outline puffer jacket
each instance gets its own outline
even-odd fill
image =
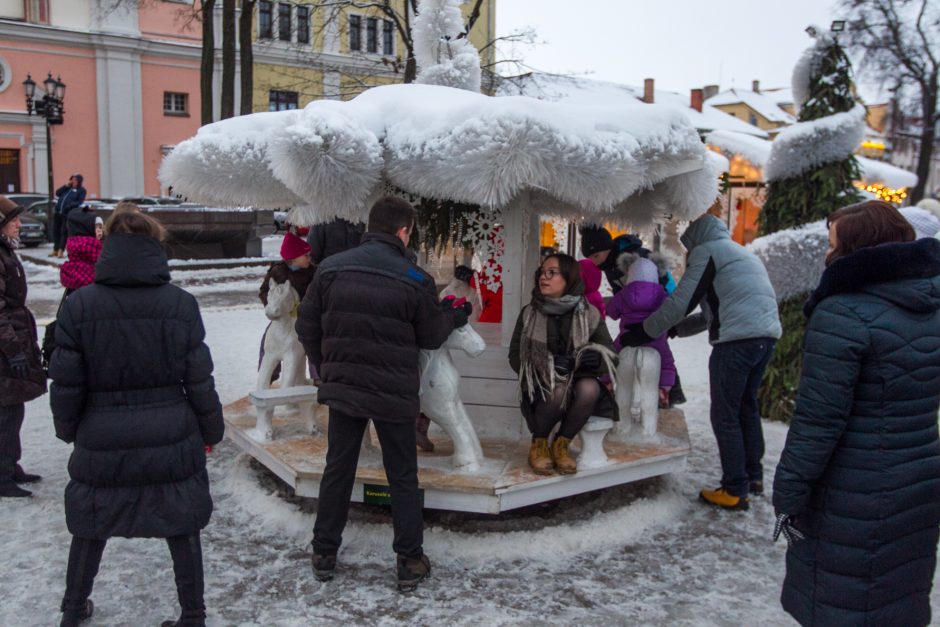
[[[441,310],[432,277],[409,261],[404,244],[391,234],[368,232],[359,247],[329,257],[320,266],[300,305],[296,325],[299,340],[320,376],[319,401],[342,414],[391,422],[413,422],[419,412],[419,351],[439,349],[455,327],[454,315]]]
[[[68,466],[70,479],[65,491],[66,523],[71,534],[84,538],[135,537],[167,537],[192,534],[207,525],[212,511],[204,446],[221,441],[225,429],[212,375],[213,366],[197,301],[192,295],[171,284],[166,256],[156,239],[138,234],[112,234],[106,239],[94,282],[67,297],[59,314],[55,334],[56,346],[50,365],[52,413],[58,438],[75,444]]]
[[[681,241],[689,252],[687,268],[678,286],[658,311],[647,319],[643,325],[644,333],[653,338],[661,336],[701,305],[709,331],[709,340],[712,345],[746,339],[766,338],[779,339],[782,331],[779,319],[776,296],[764,265],[755,255],[732,240],[725,224],[717,218],[707,214],[692,222],[681,237]]]
[[[314,225],[308,233],[307,241],[311,248],[310,256],[315,265],[319,265],[322,261],[335,254],[354,248],[359,245],[364,233],[364,225],[360,223],[354,223],[338,218],[330,222]]]
[[[831,264],[805,309],[809,319],[804,342],[804,358],[797,405],[775,478],[773,500],[776,511],[795,517],[794,525],[807,536],[788,548],[782,607],[803,625],[919,626],[931,622],[930,593],[935,568],[940,516],[940,443],[937,420],[940,391],[940,242],[931,239],[862,249]]]
[[[667,297],[665,289],[658,283],[636,281],[628,284],[615,295],[608,305],[607,312],[609,317],[620,322],[621,333],[631,325],[641,323],[660,307]],[[669,347],[666,333],[645,344],[660,353],[661,365],[659,387],[664,388],[671,388],[675,383],[677,371],[673,354]],[[614,350],[619,353],[622,348],[618,338],[614,344]]]
[[[23,404],[40,396],[46,392],[46,379],[41,363],[35,321],[32,314],[26,306],[27,284],[25,272],[14,250],[4,237],[0,237],[0,354],[0,406]],[[28,375],[24,380],[14,376],[8,359],[22,353],[27,357]]]
[[[101,254],[102,242],[95,237],[72,235],[66,241],[66,251],[69,259],[60,267],[60,283],[68,290],[72,291],[93,283],[95,276],[95,266]]]

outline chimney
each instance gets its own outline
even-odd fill
[[[703,101],[706,101],[719,93],[719,85],[706,85],[703,90]]]
[[[643,102],[652,104],[654,101],[654,79],[650,78],[644,80],[644,89]]]
[[[703,103],[703,89],[691,89],[691,99],[690,106],[695,110],[702,113]]]
[[[756,93],[760,93],[760,81],[758,80],[753,80],[752,83],[752,91]]]

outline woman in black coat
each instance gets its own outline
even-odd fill
[[[28,497],[32,493],[16,485],[39,480],[38,476],[25,473],[18,463],[21,455],[20,432],[25,413],[25,403],[42,395],[46,390],[46,380],[41,364],[34,318],[26,306],[27,285],[25,273],[15,251],[18,245],[21,207],[0,195],[0,354],[0,456],[0,497]]]
[[[931,621],[930,594],[935,567],[940,517],[940,448],[937,419],[940,391],[940,242],[931,238],[914,242],[914,231],[894,208],[884,202],[872,201],[840,209],[830,217],[830,246],[826,271],[804,311],[809,318],[804,343],[804,361],[796,409],[775,478],[773,502],[778,515],[777,534],[783,531],[789,542],[782,598],[783,608],[803,625],[926,625]]]
[[[567,254],[554,254],[545,258],[536,273],[531,303],[522,309],[516,322],[508,353],[510,365],[520,376],[521,410],[532,434],[528,463],[533,472],[542,475],[576,473],[577,465],[569,450],[570,441],[578,434],[592,414],[608,412],[613,403],[597,377],[608,372],[615,355],[612,350],[613,344],[604,320],[596,308],[586,301],[578,262]],[[549,446],[548,438],[557,424],[559,432]]]
[[[166,538],[172,557],[182,617],[163,625],[205,625],[200,530],[207,525],[212,509],[206,466],[206,446],[221,441],[224,429],[221,408],[212,377],[213,366],[197,302],[192,295],[171,284],[167,259],[160,242],[165,232],[155,220],[141,213],[121,213],[110,218],[104,247],[96,269],[95,282],[68,296],[58,318],[55,338],[57,346],[50,363],[51,401],[57,437],[75,445],[69,464],[70,481],[65,492],[66,523],[73,536],[68,566],[62,625],[76,625],[94,610],[89,597],[107,539],[114,536]]]

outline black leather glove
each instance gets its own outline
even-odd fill
[[[591,350],[586,350],[581,354],[579,364],[579,370],[596,371],[598,370],[601,364],[601,355],[597,351]]]
[[[468,324],[470,316],[472,312],[472,305],[466,301],[458,307],[451,309],[454,320],[454,329],[460,328]]]
[[[620,337],[620,343],[622,347],[638,347],[652,342],[654,338],[648,335],[643,328],[643,323],[637,323],[628,326],[624,332]]]
[[[9,363],[13,374],[16,378],[23,379],[27,378],[29,372],[27,358],[25,353],[20,353],[8,358]]]
[[[674,326],[669,329],[667,333],[669,339],[673,339],[677,337],[678,335],[678,330],[676,326]]]
[[[439,303],[439,308],[443,311],[449,311],[453,309],[457,298],[453,295],[448,295],[442,299]]]
[[[574,367],[575,363],[575,358],[571,355],[554,355],[554,368],[557,373],[563,376],[568,375]]]
[[[782,533],[789,546],[796,542],[805,538],[804,534],[795,527],[793,523],[793,517],[785,513],[777,513],[773,536],[773,541],[776,542]]]
[[[468,284],[473,276],[473,271],[471,268],[464,265],[458,265],[455,269],[454,274],[454,278],[459,280]]]

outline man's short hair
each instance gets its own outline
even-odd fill
[[[367,231],[394,235],[402,228],[410,228],[414,226],[416,213],[412,205],[402,198],[387,196],[378,200],[372,207],[369,213]]]

